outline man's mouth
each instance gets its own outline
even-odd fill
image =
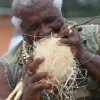
[[[33,46],[34,46],[38,43],[36,42],[40,42],[45,39],[50,38],[56,36],[54,35],[58,33],[51,32],[49,35],[42,35],[34,36],[33,39]]]

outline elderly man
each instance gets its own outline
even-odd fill
[[[73,28],[69,31],[68,26],[74,24],[71,22],[67,22],[67,20],[65,24],[65,20],[62,16],[61,12],[62,0],[14,0],[12,7],[13,12],[13,16],[12,21],[16,28],[17,29],[21,32],[24,38],[25,39],[14,48],[10,51],[7,52],[4,56],[0,58],[0,92],[0,100],[5,100],[12,91],[16,86],[18,82],[22,79],[24,79],[25,84],[22,95],[22,100],[40,100],[45,98],[41,98],[41,92],[43,89],[50,90],[48,89],[53,89],[52,84],[48,83],[43,83],[39,82],[39,81],[48,77],[49,78],[54,77],[48,72],[36,73],[38,66],[45,60],[43,57],[33,60],[33,57],[29,57],[34,50],[33,42],[34,38],[38,40],[39,35],[40,36],[47,36],[51,34],[51,32],[58,35],[57,36],[57,37],[61,37],[61,40],[59,42],[66,44],[67,43],[71,47],[73,51],[77,51],[75,56],[80,63],[84,68],[88,69],[90,73],[89,74],[90,77],[87,76],[86,85],[87,91],[81,90],[83,92],[75,96],[75,100],[81,100],[85,99],[92,100],[100,100],[100,96],[96,94],[100,94],[100,87],[99,83],[100,79],[100,55],[99,57],[100,51],[100,34],[96,32],[98,29],[98,25],[82,26],[83,27],[83,31],[81,33],[83,38],[83,42],[86,46],[87,49],[91,51],[91,52],[85,50],[81,42],[79,34],[79,30]],[[26,74],[26,69],[28,69],[31,73],[27,75]],[[57,100],[57,98],[55,98],[51,100]],[[89,27],[89,31],[88,32],[87,27]],[[92,28],[94,30],[91,30],[91,26]],[[26,65],[26,63],[27,59],[28,61]],[[67,100],[71,100],[73,99],[69,99]],[[88,34],[91,33],[93,34]]]

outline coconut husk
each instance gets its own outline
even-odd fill
[[[54,80],[56,80],[60,82],[61,83],[62,83],[69,79],[72,75],[74,71],[74,68],[76,68],[76,60],[75,62],[74,57],[73,55],[70,47],[66,45],[62,44],[58,45],[58,42],[59,38],[58,38],[50,37],[52,38],[48,38],[38,41],[40,42],[37,42],[34,54],[34,58],[36,58],[41,57],[41,56],[45,58],[45,60],[39,67],[38,72],[53,71]]]

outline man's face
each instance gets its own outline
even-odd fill
[[[55,33],[57,34],[62,26],[63,24],[63,20],[59,10],[55,7],[53,6],[52,1],[53,0],[42,0],[37,3],[37,4],[30,8],[25,10],[25,8],[23,12],[21,12],[21,16],[22,14],[21,18],[23,21],[21,25],[21,28],[24,33],[29,35],[33,35],[31,36],[25,36],[26,39],[31,42],[33,40],[34,36],[47,36],[51,34],[52,33],[50,32]]]

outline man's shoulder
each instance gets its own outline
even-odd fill
[[[5,70],[1,62],[0,63],[0,91],[4,90],[2,91],[4,92],[0,92],[0,97],[2,100],[6,100],[3,98],[7,98],[7,97],[12,90],[8,84],[7,79],[5,74]]]
[[[82,25],[81,28],[82,26],[82,31],[80,35],[81,35],[81,38],[83,42],[85,47],[89,50],[98,54],[100,54],[100,47],[99,49],[100,45],[100,32],[99,34],[100,30],[100,26],[96,24],[97,25],[93,24],[89,24],[91,25]]]

